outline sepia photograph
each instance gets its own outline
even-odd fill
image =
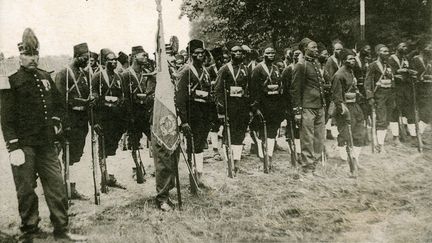
[[[43,0],[0,0],[0,189],[0,243],[91,242],[99,243],[138,242],[172,243],[231,242],[422,242],[432,241],[432,0]]]

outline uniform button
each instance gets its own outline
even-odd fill
[[[40,84],[37,84],[37,87],[40,87]]]
[[[46,120],[49,118],[45,117],[45,121]]]
[[[43,93],[42,95],[41,93],[41,97],[44,97]]]
[[[45,103],[45,100],[43,98],[42,102]]]
[[[40,89],[39,88],[40,92],[44,91],[41,89]]]
[[[41,80],[37,79],[35,80],[39,81]]]
[[[46,114],[47,114],[47,111],[43,112]]]
[[[45,108],[48,106],[44,105],[44,109]]]

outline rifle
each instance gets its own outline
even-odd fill
[[[94,111],[93,106],[91,103],[89,108],[90,122],[91,141],[92,163],[93,180],[94,188],[94,197],[95,203],[96,205],[100,205],[100,193],[99,188],[97,184],[97,165],[96,158],[98,158],[97,149],[97,140],[94,127]],[[92,79],[90,71],[89,73],[89,86],[90,92],[89,97],[90,102],[92,99]],[[102,189],[104,189],[103,186]]]
[[[64,179],[65,183],[68,202],[68,205],[71,205],[71,193],[70,172],[70,143],[68,139],[68,132],[66,132],[64,138],[64,149],[63,151],[65,156],[63,157],[65,158],[64,165]],[[66,84],[65,103],[66,101],[65,108],[65,112],[66,122],[68,122],[67,119],[69,118],[68,115],[69,89],[69,72],[67,67],[66,69]]]
[[[187,161],[189,169],[189,176],[191,187],[191,193],[196,196],[198,195],[197,171],[195,153],[194,141],[192,131],[191,131],[189,135],[189,139],[187,139],[187,146],[191,148],[190,149],[187,154],[188,156]],[[188,121],[190,121],[191,103],[191,99],[192,89],[190,80],[191,80],[190,76],[190,72],[189,70],[188,89]],[[194,169],[192,172],[192,165]]]
[[[415,129],[417,137],[418,151],[420,153],[422,153],[423,149],[423,145],[422,138],[420,133],[419,124],[419,115],[417,103],[416,86],[416,80],[417,79],[413,78],[411,83],[412,87],[413,96],[413,100],[415,124]]]
[[[228,172],[228,176],[229,178],[233,178],[233,173],[232,166],[233,168],[232,154],[231,137],[229,120],[228,113],[228,101],[226,89],[226,83],[224,79],[224,99],[225,105],[224,110],[225,116],[224,123],[226,131],[227,139],[227,156]]]
[[[375,153],[375,148],[376,144],[375,144],[377,140],[376,129],[376,110],[375,105],[372,105],[371,108],[372,128],[371,126],[372,140],[371,142],[372,146],[372,153]]]
[[[268,150],[268,143],[267,129],[266,120],[265,120],[263,115],[261,113],[260,117],[261,116],[263,126],[264,134],[264,140],[266,140],[262,143],[263,145],[264,165],[264,173],[269,173],[269,169],[271,166],[271,162],[269,161]]]
[[[132,144],[132,157],[136,167],[136,173],[137,183],[142,185],[145,181],[144,177],[145,173],[144,166],[142,166],[142,162],[139,150],[139,147],[137,151],[134,144]],[[132,82],[130,78],[130,72],[129,75],[129,85],[130,95],[129,97],[131,109],[133,110],[134,103],[133,94]],[[131,122],[131,123],[129,127],[136,125]],[[138,79],[137,81],[137,85],[141,85]],[[147,148],[149,147],[148,140],[147,138]]]
[[[99,137],[99,143],[101,151],[100,150],[99,157],[99,164],[101,172],[101,191],[102,193],[106,193],[108,192],[108,188],[107,184],[108,174],[106,162],[105,142],[104,134],[102,128],[98,126],[95,129],[95,130]]]
[[[179,210],[182,210],[182,199],[181,194],[180,181],[179,174],[178,161],[176,161],[175,167],[175,180],[177,193],[178,203]],[[177,156],[176,154],[176,158],[180,158]]]
[[[346,144],[346,149],[350,171],[353,176],[356,176],[357,172],[357,165],[356,158],[354,158],[352,154],[353,150],[353,140],[351,122],[350,114],[348,111],[347,125],[346,123],[348,134],[348,140]]]
[[[189,154],[187,159],[186,156],[184,152],[182,147],[179,145],[181,153],[182,153],[183,157],[189,173],[189,177],[191,182],[191,187],[195,187],[196,189],[196,191],[200,191],[198,185],[197,180],[193,171],[190,165],[189,160]]]
[[[292,119],[288,119],[288,132],[289,132],[287,140],[289,147],[291,155],[291,165],[294,167],[298,166],[297,165],[297,159],[296,146],[294,140],[294,132],[293,123],[294,123]]]

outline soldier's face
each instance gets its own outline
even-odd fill
[[[406,43],[400,43],[398,46],[398,52],[402,54],[406,54],[408,51],[408,47]]]
[[[314,58],[318,57],[318,47],[316,42],[313,41],[309,43],[306,48],[305,52],[307,56]]]
[[[389,49],[386,47],[382,47],[379,51],[379,55],[383,60],[387,60],[389,56]]]
[[[237,60],[238,61],[242,61],[244,57],[242,48],[238,46],[231,48],[231,52],[232,58]]]
[[[266,61],[274,61],[275,57],[275,50],[272,48],[266,48],[264,52],[264,57]]]
[[[199,48],[200,49],[196,49],[192,54],[192,58],[193,56],[194,61],[198,61],[202,63],[204,63],[205,59],[205,54],[204,50]]]
[[[338,43],[337,42],[334,46],[334,53],[336,57],[339,57],[340,53],[341,52],[343,48],[342,44]]]
[[[89,55],[88,53],[84,53],[77,57],[77,63],[78,67],[82,67],[83,68],[87,66],[89,59]]]
[[[21,54],[20,57],[20,61],[22,66],[30,70],[34,70],[37,69],[39,61],[39,55],[33,55]]]
[[[223,54],[223,56],[222,60],[224,64],[225,64],[229,62],[230,62],[231,59],[229,55],[227,54]]]
[[[146,53],[142,52],[140,53],[139,53],[135,55],[136,61],[137,63],[141,65],[146,63],[148,60],[148,55],[147,57]]]
[[[356,60],[354,55],[349,55],[346,57],[345,64],[346,65],[351,68],[355,68],[354,67],[356,63]]]
[[[114,70],[117,66],[117,59],[113,53],[111,53],[107,55],[106,60],[106,65],[107,69],[112,70]]]
[[[96,66],[96,62],[95,58],[91,57],[89,60],[89,63],[91,67],[92,67]]]
[[[184,64],[184,61],[180,59],[176,60],[176,63],[175,64],[177,68],[181,68]]]
[[[294,50],[293,58],[295,63],[297,63],[299,59],[300,55],[301,57],[302,52],[300,50],[296,50],[295,52]]]

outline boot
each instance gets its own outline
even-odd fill
[[[401,145],[401,141],[399,136],[394,136],[393,139],[394,145],[397,146]]]
[[[125,190],[126,190],[126,187],[118,182],[116,178],[115,178],[113,174],[109,174],[109,178],[107,180],[107,186],[110,187],[119,188]]]
[[[197,181],[198,187],[204,189],[208,188],[205,184],[202,179],[202,173],[197,173],[198,177],[197,175]]]
[[[74,200],[90,200],[89,198],[84,195],[80,193],[76,190],[76,184],[75,182],[71,182],[71,199]]]
[[[253,154],[258,155],[258,149],[256,144],[254,143],[252,143],[250,149],[250,154]]]

